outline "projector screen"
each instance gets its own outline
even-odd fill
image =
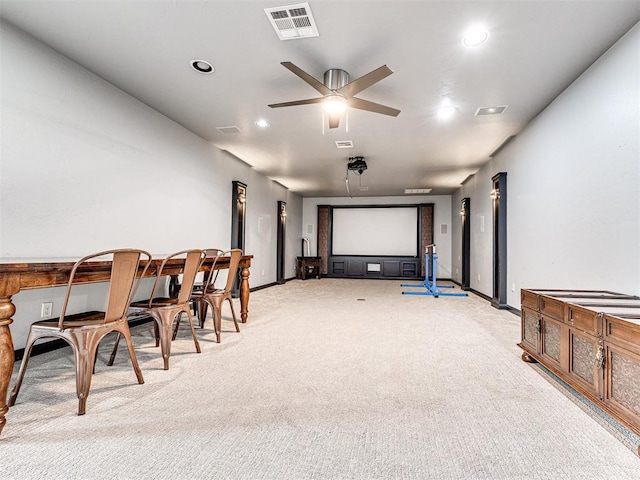
[[[372,207],[350,208],[334,207],[332,221],[332,255],[404,256],[416,256],[418,252],[418,206],[413,207],[392,207],[380,208]]]

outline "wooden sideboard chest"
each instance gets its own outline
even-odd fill
[[[640,436],[640,297],[605,291],[561,290],[537,290],[523,289],[521,293],[521,342],[519,346],[523,349],[522,360],[529,362],[539,362],[575,389],[636,434]]]

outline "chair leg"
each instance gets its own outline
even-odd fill
[[[216,342],[220,344],[221,326],[221,310],[220,305],[212,304],[212,313],[215,335],[216,333]]]
[[[86,404],[90,389],[97,348],[101,335],[94,334],[85,335],[82,343],[82,347],[78,348],[72,344],[74,351],[76,363],[76,383],[78,402],[78,415],[84,415],[86,411]]]
[[[139,384],[143,384],[144,382],[143,376],[137,360],[137,358],[133,346],[130,331],[127,324],[125,324],[121,332],[118,332],[119,337],[122,332],[122,336],[123,335],[127,344],[134,371],[136,375]]]
[[[156,347],[160,346],[160,332],[159,327],[157,322],[154,322],[154,327],[155,345]]]
[[[23,357],[17,378],[13,388],[11,392],[8,404],[9,407],[14,406],[15,403],[22,384],[25,373],[30,357],[32,349],[35,342],[39,337],[38,335],[34,335],[30,329]]]
[[[200,328],[204,328],[204,325],[206,318],[208,307],[208,305],[206,301],[200,300],[198,302],[198,311],[197,315],[199,320],[200,326]]]
[[[175,325],[174,330],[173,328],[172,340],[174,340],[176,339],[180,323],[182,314],[182,310],[181,312],[179,312]]]
[[[156,329],[159,333],[159,339],[164,365],[164,370],[169,370],[169,361],[171,350],[171,344],[173,321],[176,314],[175,310],[159,310],[157,318],[155,315],[154,317]]]
[[[201,353],[199,342],[198,342],[194,326],[193,318],[189,309],[187,307],[186,311],[189,321],[189,323],[192,335],[196,349],[197,353]],[[182,313],[183,312],[180,312],[180,317]]]
[[[112,366],[114,363],[117,352],[118,347],[121,335],[121,332],[117,332],[117,336],[114,345],[114,347],[110,356],[109,360],[107,364],[108,366]]]
[[[236,332],[240,333],[239,325],[237,321],[235,312],[232,300],[231,298],[227,298],[227,299],[229,302],[231,308],[232,316],[235,326]]]

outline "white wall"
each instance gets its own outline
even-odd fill
[[[635,27],[595,63],[540,114],[510,143],[453,196],[454,212],[459,211],[461,197],[470,197],[472,221],[471,246],[471,287],[491,297],[492,252],[490,178],[501,170],[507,172],[508,304],[520,308],[520,288],[562,288],[603,289],[638,295],[640,291],[640,24]],[[459,267],[461,233],[460,222],[454,222],[454,270]],[[487,219],[485,233],[479,233],[477,219],[481,214]],[[478,273],[483,281],[476,281]]]
[[[438,278],[451,278],[451,217],[451,196],[427,195],[411,196],[381,197],[338,197],[320,198],[316,197],[303,199],[302,230],[302,236],[310,239],[312,256],[317,254],[317,205],[358,205],[411,204],[434,203],[434,241],[437,247],[438,262],[437,266]],[[447,234],[441,234],[441,225],[447,225]]]
[[[275,282],[276,273],[276,200],[288,201],[288,247],[298,244],[302,199],[224,152],[29,36],[0,21],[1,69],[1,111],[2,129],[0,167],[0,258],[6,262],[21,258],[76,258],[105,249],[125,247],[142,248],[158,256],[186,248],[229,247],[231,234],[231,202],[232,180],[240,180],[248,185],[246,252],[253,255],[250,283],[253,287]],[[58,314],[65,290],[57,288],[21,292],[13,298],[18,310],[11,328],[16,348],[23,348],[29,324],[40,318],[40,304],[46,300],[54,301],[54,314]],[[102,287],[90,286],[73,301],[78,309],[93,305]],[[290,254],[286,262],[286,277],[293,277],[295,270],[295,255]],[[267,228],[258,233],[258,218],[265,218]]]

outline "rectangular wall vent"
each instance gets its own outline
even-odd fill
[[[404,190],[405,195],[406,194],[426,194],[430,193],[433,189],[425,188],[408,188]]]
[[[318,30],[314,20],[308,3],[304,3],[287,6],[266,8],[264,10],[268,18],[280,40],[285,40],[315,37],[319,36]]]
[[[225,126],[223,127],[216,127],[217,130],[223,133],[227,134],[231,134],[240,133],[240,129],[236,126]]]
[[[352,141],[348,140],[349,141],[335,141],[336,147],[341,149],[346,148],[353,148],[354,146]]]

